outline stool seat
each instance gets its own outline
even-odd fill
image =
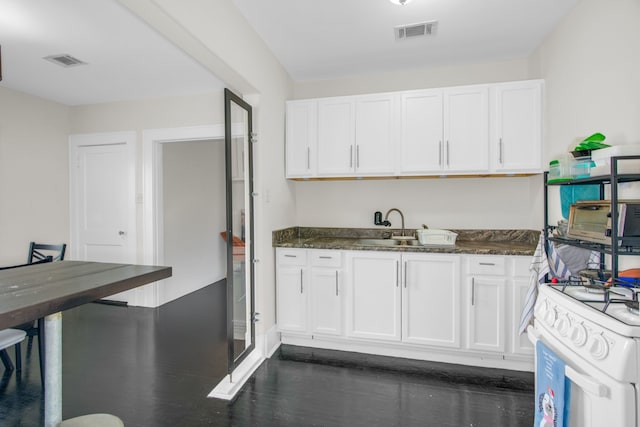
[[[62,421],[59,427],[124,427],[124,423],[116,416],[108,414],[89,414]]]
[[[6,348],[19,343],[24,340],[26,336],[26,332],[22,330],[14,329],[5,329],[0,331],[0,349]]]

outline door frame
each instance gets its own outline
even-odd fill
[[[163,265],[164,261],[163,198],[163,174],[162,143],[189,142],[207,140],[224,140],[224,125],[205,125],[199,126],[143,130],[142,136],[142,178],[143,182],[142,213],[142,245],[143,263],[149,265]],[[158,290],[162,282],[156,282],[142,288],[144,293],[138,305],[146,307],[157,307],[162,304]]]
[[[137,221],[136,190],[136,156],[135,145],[137,136],[135,131],[124,131],[120,132],[77,134],[69,134],[69,194],[70,244],[69,259],[74,260],[80,260],[79,227],[80,222],[78,216],[80,199],[78,195],[79,171],[77,167],[81,147],[94,146],[124,145],[127,158],[127,169],[129,176],[129,182],[134,183],[129,190],[127,211],[128,217],[127,238],[133,248],[127,256],[129,262],[136,263],[137,259]],[[132,303],[136,302],[141,293],[137,290],[132,290]]]

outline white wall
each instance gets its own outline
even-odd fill
[[[539,69],[546,82],[546,162],[567,151],[583,138],[595,132],[602,132],[607,138],[605,142],[614,145],[640,142],[640,24],[640,2],[636,0],[618,0],[614,1],[582,0],[543,43],[531,58],[532,67]],[[640,198],[640,185],[626,185],[623,196]],[[559,219],[559,203],[555,203],[552,219]]]
[[[2,198],[0,205],[0,265],[8,265],[26,262],[29,241],[46,243],[68,243],[69,235],[68,125],[68,107],[19,92],[0,87],[0,194]]]
[[[162,144],[163,176],[164,236],[164,264],[172,266],[173,275],[157,288],[160,304],[201,288],[226,277],[226,247],[219,233],[225,230],[226,221],[225,160],[224,141],[202,141],[167,143]]]
[[[255,220],[256,256],[259,261],[256,265],[256,311],[261,313],[256,329],[258,334],[265,333],[275,324],[275,288],[274,251],[271,244],[271,231],[296,224],[292,185],[284,179],[284,102],[292,96],[292,82],[289,76],[235,7],[230,0],[194,0],[187,2],[178,2],[171,0],[118,0],[166,37],[188,52],[254,106],[254,129],[258,134],[259,141],[254,147],[255,161],[255,191],[259,195],[254,199],[256,214]]]
[[[224,123],[224,99],[221,91],[208,94],[163,98],[93,105],[75,106],[69,108],[69,134],[127,131],[137,131],[136,168],[137,198],[138,262],[143,262],[142,245],[143,238],[142,215],[142,176],[143,172],[142,163],[142,131],[150,129],[157,129],[219,124]]]

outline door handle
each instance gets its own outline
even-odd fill
[[[350,157],[349,168],[353,168],[353,145],[351,145],[350,148]]]
[[[400,271],[399,265],[399,261],[396,261],[396,287],[399,287],[399,278],[398,278]]]
[[[310,147],[307,147],[307,170],[311,169],[310,168]]]
[[[407,271],[408,267],[407,266],[408,262],[406,260],[404,263],[404,287],[406,290],[407,286]]]
[[[503,164],[503,145],[502,138],[499,138],[499,163],[502,164]]]
[[[441,141],[439,141],[439,166],[442,166],[443,162],[443,142]]]
[[[359,165],[359,145],[356,145],[356,168],[357,168],[361,167]]]
[[[303,271],[301,268],[300,273],[300,292],[302,295],[303,291]]]
[[[339,292],[338,287],[338,274],[339,274],[337,270],[336,269],[335,276],[335,293],[337,297]]]

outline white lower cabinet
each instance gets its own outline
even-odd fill
[[[466,281],[467,291],[466,306],[468,315],[467,334],[467,345],[468,349],[503,353],[505,349],[505,330],[506,326],[505,317],[506,308],[505,303],[505,257],[481,256],[467,256],[467,266],[468,272]]]
[[[403,277],[402,298],[402,341],[407,343],[460,348],[460,281],[459,277],[460,267],[460,257],[445,255],[402,254]]]
[[[277,248],[277,323],[283,342],[351,351],[357,351],[483,366],[532,369],[533,349],[516,331],[528,284],[528,257],[371,251],[351,251]]]
[[[310,301],[309,305],[311,318],[311,334],[342,335],[343,331],[343,296],[344,288],[342,284],[342,253],[338,251],[318,251],[310,250]]]
[[[307,307],[308,303],[308,273],[306,257],[306,251],[298,249],[282,249],[278,248],[276,252],[278,267],[276,271],[277,289],[277,322],[279,331],[297,332],[306,333],[308,329],[308,311]]]
[[[401,321],[400,304],[401,300],[400,275],[399,269],[401,258],[399,253],[368,251],[352,251],[347,253],[346,258],[348,291],[347,306],[347,327],[346,334],[350,337],[390,341],[399,341],[401,333]]]

